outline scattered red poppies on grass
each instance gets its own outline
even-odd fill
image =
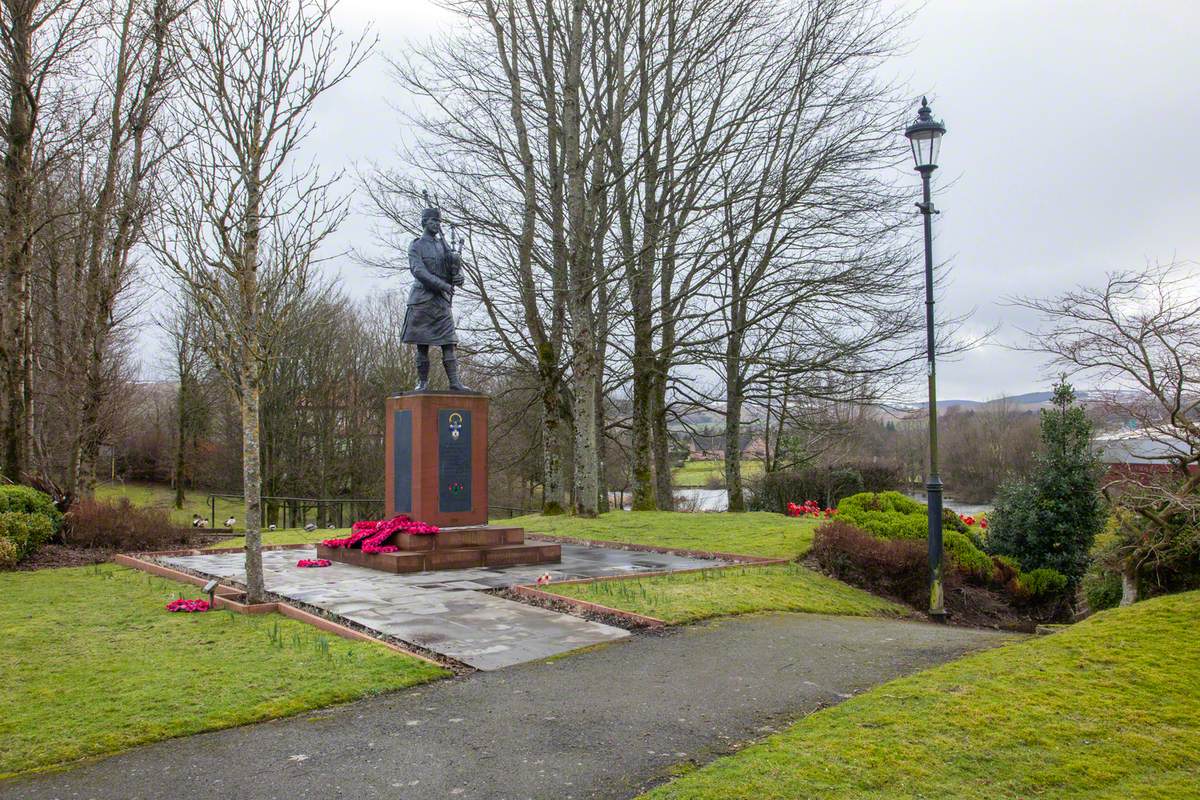
[[[204,612],[210,610],[210,605],[207,600],[199,599],[186,599],[180,598],[167,604],[166,609],[170,612],[185,612],[189,613]]]
[[[440,531],[438,527],[412,519],[403,513],[387,520],[361,521],[354,523],[351,528],[351,535],[345,538],[324,540],[322,544],[328,547],[352,549],[357,546],[365,553],[384,553],[398,551],[398,546],[381,544],[395,533],[424,534],[434,534]]]
[[[799,505],[793,502],[788,503],[786,509],[786,515],[792,517],[798,517],[829,518],[837,514],[837,509],[832,507],[823,508],[815,501],[807,499],[804,503]]]

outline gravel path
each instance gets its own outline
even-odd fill
[[[888,680],[1013,638],[1007,634],[879,619],[782,614],[728,619],[630,639],[568,657],[459,678],[278,721],[158,743],[58,773],[0,783],[0,798],[137,798],[275,800],[369,798],[515,800],[519,798],[630,798],[645,786],[667,778],[670,766],[686,761],[706,763],[738,743],[763,736],[790,721]]]

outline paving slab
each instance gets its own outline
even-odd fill
[[[335,562],[326,568],[297,568],[297,560],[317,556],[314,547],[263,552],[264,585],[272,593],[330,611],[370,629],[440,653],[481,670],[498,669],[628,637],[629,631],[490,595],[487,590],[534,582],[547,571],[556,580],[721,566],[727,562],[599,547],[563,545],[561,564],[494,568],[479,568],[395,574]],[[216,553],[162,558],[162,563],[244,583],[244,556],[240,553]]]
[[[736,618],[634,637],[622,643],[549,662],[541,661],[440,682],[277,721],[157,743],[63,772],[0,782],[2,800],[230,800],[371,800],[386,798],[397,800],[614,800],[633,797],[645,786],[668,778],[673,765],[690,762],[701,764],[824,706],[837,703],[878,683],[1015,638],[1010,634],[882,619],[782,614]]]

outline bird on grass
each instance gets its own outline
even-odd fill
[[[304,526],[304,530],[311,533],[317,529],[317,525],[313,522],[309,522]]]
[[[236,518],[231,516],[231,517],[227,518],[224,523],[225,527],[229,527],[229,528],[233,527],[236,523]]]

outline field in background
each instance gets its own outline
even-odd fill
[[[183,509],[174,509],[174,490],[168,486],[117,482],[97,484],[94,494],[98,500],[111,501],[126,498],[134,505],[168,511],[173,522],[183,527],[190,527],[194,513],[208,520],[211,513],[207,502],[208,492],[201,490],[186,492]],[[241,501],[217,498],[215,527],[222,527],[225,520],[231,516],[239,521],[232,527],[236,530],[244,530],[244,510]]]
[[[713,461],[689,461],[684,463],[682,467],[674,471],[673,476],[674,486],[682,488],[721,488],[725,487],[724,464],[723,459]],[[742,475],[744,480],[760,476],[763,471],[763,463],[758,460],[747,460],[742,461]]]

